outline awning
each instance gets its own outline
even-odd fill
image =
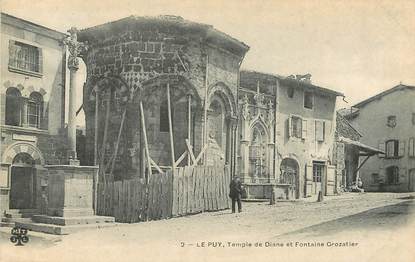
[[[367,155],[385,154],[385,152],[376,148],[366,145],[358,141],[355,141],[348,138],[343,137],[339,137],[339,142],[345,143],[346,144],[353,145],[359,148],[359,150],[363,152]]]

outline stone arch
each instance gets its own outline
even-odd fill
[[[34,160],[36,165],[44,165],[45,161],[41,152],[34,144],[25,142],[16,142],[8,146],[4,152],[2,162],[8,164],[12,165],[14,157],[20,153],[28,153]]]
[[[21,93],[22,97],[29,98],[30,94],[33,92],[37,92],[41,94],[44,100],[44,101],[48,101],[49,99],[47,91],[43,88],[37,85],[31,85],[27,87],[20,83],[15,83],[9,80],[3,83],[4,88],[5,86],[5,90],[6,90],[11,87],[17,88]]]
[[[265,133],[268,142],[270,139],[270,133],[268,129],[267,125],[264,120],[261,116],[257,116],[251,123],[250,126],[250,130],[251,130],[256,126],[260,126],[263,130]]]
[[[230,116],[236,116],[236,100],[231,90],[225,83],[221,82],[217,82],[209,87],[208,98],[207,96],[208,106],[211,102],[211,99],[216,95],[220,97],[224,102],[226,107],[226,111],[228,112]]]

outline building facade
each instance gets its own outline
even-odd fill
[[[415,189],[415,144],[415,87],[400,84],[375,96],[367,99],[353,106],[351,110],[343,112],[345,116],[363,135],[361,139],[364,144],[375,146],[386,154],[381,154],[368,160],[366,164],[361,168],[360,173],[365,191],[374,191],[413,192]]]
[[[63,136],[64,121],[66,61],[66,47],[60,43],[66,35],[62,33],[7,14],[1,13],[1,76],[0,99],[1,155],[0,192],[0,212],[10,209],[34,209],[39,208],[42,191],[46,184],[47,172],[43,165],[50,164],[59,164],[65,157],[66,148]]]
[[[84,90],[84,108],[86,116],[86,149],[90,164],[99,164],[102,172],[108,173],[115,179],[141,177],[155,166],[162,169],[171,167],[190,147],[196,158],[207,143],[210,147],[204,151],[206,156],[200,160],[205,164],[227,164],[232,170],[236,164],[235,153],[237,120],[237,96],[240,64],[249,48],[243,43],[207,25],[195,23],[176,16],[142,17],[131,16],[117,21],[82,30],[78,33],[78,40],[88,43],[88,50],[83,56],[87,69],[87,80]],[[188,164],[191,158],[186,157],[178,166]],[[169,126],[169,115],[172,122]],[[105,166],[109,162],[114,164]]]
[[[337,92],[311,84],[309,75],[284,78],[280,76],[249,71],[241,71],[241,77],[239,95],[240,111],[240,143],[238,159],[239,165],[239,172],[247,189],[248,198],[270,198],[273,186],[277,188],[277,198],[297,198],[315,195],[321,191],[325,194],[334,194],[335,170],[332,159],[333,146],[336,127],[336,113],[335,109],[337,96],[344,96]]]

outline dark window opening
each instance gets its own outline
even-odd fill
[[[160,105],[160,115],[159,120],[160,118],[159,124],[159,128],[160,132],[169,132],[169,120],[168,113],[169,115],[168,106],[167,100]],[[172,118],[173,119],[174,112],[172,107]]]
[[[11,88],[7,89],[6,94],[6,117],[5,121],[6,125],[19,126],[21,125],[21,105],[23,100],[22,100],[20,91],[16,88]]]
[[[305,91],[304,94],[304,108],[312,109],[313,108],[313,104],[314,100],[313,93]]]
[[[289,98],[293,98],[294,96],[294,91],[295,91],[293,87],[289,87],[287,90],[287,95]]]

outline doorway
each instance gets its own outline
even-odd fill
[[[319,161],[313,161],[313,176],[312,181],[311,194],[315,195],[322,191],[322,182],[324,181],[325,173],[325,162]]]
[[[10,196],[9,209],[30,209],[35,207],[35,183],[34,160],[29,154],[25,153],[20,153],[15,156],[11,169],[11,181]]]

